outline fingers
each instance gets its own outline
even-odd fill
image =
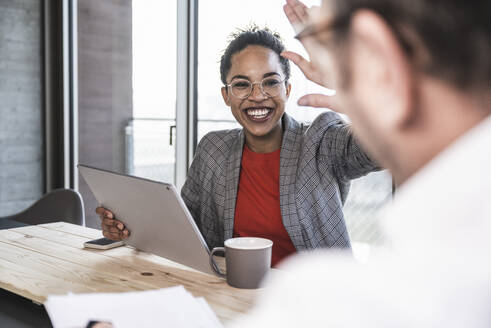
[[[104,217],[114,218],[114,214],[110,211],[104,208],[104,207],[98,206],[95,211],[101,217],[101,221]]]
[[[291,6],[288,3],[283,5],[283,9],[286,16],[290,23],[294,24],[296,23],[300,23],[299,19]]]
[[[120,240],[128,238],[130,233],[129,233],[128,229],[122,228],[124,229],[120,229],[119,227],[107,225],[103,225],[102,228],[103,235],[107,238],[114,240]]]
[[[106,231],[103,230],[103,236],[109,239],[116,241],[122,240],[122,238],[120,234],[118,233],[114,233]]]
[[[119,240],[128,238],[129,235],[129,231],[122,222],[118,220],[105,217],[102,222],[101,226],[105,237],[115,240]]]
[[[300,1],[298,0],[287,0],[287,3],[292,9],[301,22],[305,24],[309,17],[308,12],[308,7]]]
[[[114,214],[110,211],[102,207],[96,208],[96,213],[100,215],[101,221],[101,228],[105,237],[114,240],[119,240],[128,238],[129,234],[129,230],[125,228],[124,223],[114,218]]]
[[[308,8],[304,4],[297,0],[287,0],[287,3],[283,7],[284,12],[294,29],[296,33],[300,32],[304,27],[308,19]]]
[[[304,11],[308,10],[308,8],[305,4],[298,0],[286,0],[287,3],[293,6],[297,6],[302,8]]]
[[[294,52],[290,51],[283,51],[280,55],[290,60],[296,65],[297,65],[304,74],[304,75],[308,76],[311,72],[311,63],[300,55]]]
[[[122,238],[121,231],[114,227],[105,227],[102,232],[105,237],[114,240],[121,240]]]
[[[111,233],[115,233],[119,234],[121,231],[121,230],[114,226],[111,226],[107,225],[105,226],[103,231],[105,231]]]
[[[329,96],[322,94],[308,94],[303,96],[298,100],[298,104],[302,106],[306,106],[318,108],[327,108],[335,110],[336,106],[336,102],[335,97]]]
[[[111,219],[106,217],[102,220],[102,226],[113,227],[121,231],[124,230],[125,226],[124,225],[121,221],[115,219]]]
[[[299,33],[302,29],[303,25],[300,20],[297,16],[293,9],[290,5],[287,4],[283,6],[283,8],[284,12],[293,28],[295,33]]]
[[[324,87],[323,83],[322,78],[319,72],[315,68],[312,63],[304,58],[300,55],[294,52],[288,51],[284,51],[280,55],[292,61],[300,69],[307,79]]]
[[[109,218],[113,219],[114,218],[114,214],[110,211],[106,209],[103,207],[100,206],[96,208],[95,212],[100,216],[101,220],[102,220],[105,218]]]
[[[103,230],[103,236],[109,239],[117,241],[121,240],[126,239],[129,237],[129,231],[127,230],[122,231],[124,232],[113,232],[105,230]]]

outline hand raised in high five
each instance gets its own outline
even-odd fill
[[[297,0],[287,0],[287,2],[283,8],[285,13],[295,32],[298,33],[302,31],[309,22],[309,9],[301,2]],[[312,62],[307,60],[297,53],[290,51],[285,51],[280,55],[290,60],[299,67],[302,72],[307,78],[313,82],[325,87],[322,82],[322,78],[319,71]],[[301,40],[305,48],[305,45],[303,41],[308,42],[308,40]]]
[[[307,79],[324,87],[329,88],[322,83],[322,78],[319,70],[317,70],[313,64],[305,59],[300,55],[294,52],[289,51],[285,51],[280,54],[284,57],[290,60],[298,66]],[[335,102],[335,98],[322,94],[308,94],[303,96],[298,100],[298,104],[302,106],[307,106],[319,108],[328,108],[333,109],[336,107]]]
[[[298,33],[302,31],[312,20],[309,13],[313,10],[306,7],[300,0],[287,0],[287,2],[283,8],[285,13],[295,32]],[[280,54],[294,63],[300,69],[307,79],[323,87],[329,88],[323,81],[323,77],[320,71],[313,62],[306,59],[297,53],[290,51],[285,51]],[[309,94],[299,98],[298,105],[322,108],[333,108],[335,100],[331,97],[323,94]],[[311,40],[308,36],[304,39],[300,40],[307,51],[309,53]],[[314,10],[320,10],[317,6]]]
[[[286,4],[283,7],[285,13],[294,30],[295,33],[300,33],[305,27],[308,23],[309,19],[309,8],[304,4],[300,1],[296,0],[286,0]]]
[[[322,76],[319,71],[312,62],[307,60],[303,57],[297,53],[290,51],[285,51],[281,53],[281,56],[286,58],[293,62],[302,72],[307,79],[315,83],[324,87],[328,87],[322,84]]]

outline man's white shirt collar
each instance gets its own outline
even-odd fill
[[[484,121],[457,140],[423,168],[397,191],[393,203],[388,206],[382,219],[389,241],[394,251],[407,253],[420,252],[445,252],[450,256],[456,246],[459,251],[468,250],[475,250],[480,247],[486,247],[487,252],[491,243],[490,233],[491,221],[491,115]]]

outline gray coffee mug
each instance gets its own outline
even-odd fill
[[[254,237],[238,237],[226,240],[223,247],[214,247],[210,254],[210,264],[214,271],[220,276],[226,278],[229,285],[234,287],[251,289],[258,288],[263,278],[270,269],[271,263],[271,255],[273,242],[269,239]],[[216,265],[213,260],[213,255],[217,252],[224,252],[226,261],[226,273],[223,273]]]

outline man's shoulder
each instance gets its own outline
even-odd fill
[[[316,250],[292,256],[287,259],[280,265],[279,270],[272,272],[264,283],[267,287],[261,298],[257,301],[257,305],[236,327],[249,326],[253,327],[280,326],[296,327],[309,326],[334,326],[357,327],[360,319],[349,314],[353,311],[353,300],[357,301],[356,306],[361,306],[376,318],[386,307],[392,299],[393,295],[383,293],[393,285],[391,281],[385,282],[382,277],[390,275],[383,271],[373,274],[373,268],[361,265],[352,258],[349,253],[321,250]],[[366,292],[368,287],[381,292],[376,294]],[[325,316],[326,308],[331,309],[330,316]],[[304,302],[296,302],[291,300],[304,300]],[[375,298],[378,303],[374,303]]]

